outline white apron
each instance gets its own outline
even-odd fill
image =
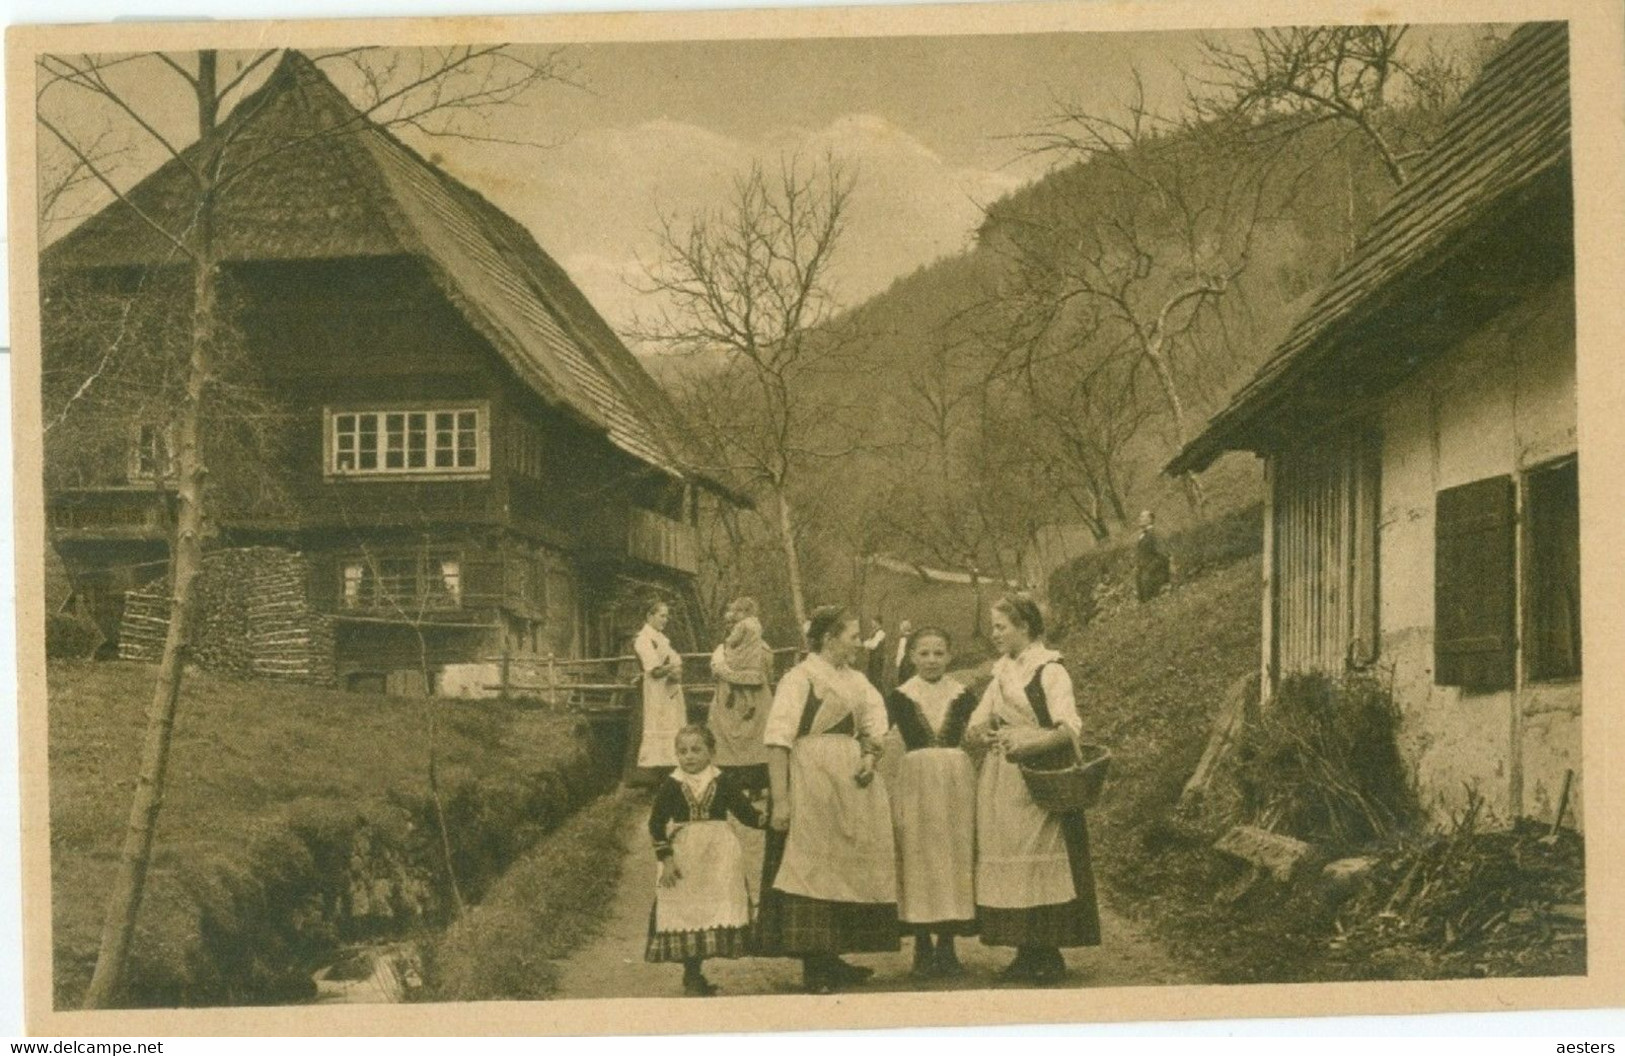
[[[968,755],[957,748],[922,748],[907,752],[899,762],[893,796],[899,863],[899,917],[908,924],[926,924],[975,919],[974,869],[976,800],[976,772]]]
[[[860,744],[852,734],[826,732],[854,716],[854,708],[827,688],[810,723],[810,732],[794,740],[789,759],[789,792],[792,815],[784,855],[773,886],[788,893],[827,901],[878,904],[897,902],[896,855],[890,804],[884,782],[877,777],[861,789],[855,779],[862,761]]]
[[[642,730],[637,765],[644,768],[676,767],[675,742],[676,733],[686,724],[686,709],[682,686],[678,681],[650,676],[647,672],[666,663],[677,655],[665,635],[646,624],[634,641],[634,647],[645,673],[642,680]]]
[[[692,932],[720,928],[746,927],[750,921],[750,906],[740,843],[727,820],[705,820],[681,824],[672,839],[673,860],[681,875],[672,887],[657,886],[654,928],[658,932]]]
[[[1033,801],[1018,767],[994,747],[983,761],[977,792],[977,833],[976,902],[986,908],[1021,909],[1067,902],[1077,896],[1060,821]],[[993,712],[1001,725],[1038,729],[1038,720],[1024,694],[1012,694],[1002,678],[992,685]]]

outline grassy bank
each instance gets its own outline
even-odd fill
[[[244,920],[244,884],[258,885],[259,916],[290,910],[276,899],[310,896],[293,882],[292,873],[320,871],[322,848],[341,854],[358,828],[397,830],[421,840],[429,753],[428,702],[225,679],[198,671],[188,675],[175,731],[170,777],[133,956],[133,1002],[185,1001],[215,966],[199,953],[230,939],[230,929],[265,925]],[[154,670],[143,665],[58,663],[49,671],[50,794],[56,1003],[76,1004],[89,978],[136,774]],[[525,786],[567,758],[580,756],[584,746],[567,720],[492,702],[438,703],[440,781],[453,810],[487,809],[498,797],[472,791]],[[471,863],[487,850],[459,846],[458,859]],[[352,910],[347,891],[331,895]],[[267,879],[268,869],[291,875]]]
[[[626,789],[592,803],[543,840],[495,884],[482,903],[454,924],[425,950],[423,1001],[533,1000],[553,995],[557,984],[557,962],[592,934],[614,902],[610,896],[620,879],[625,852],[623,840],[630,813],[647,809],[646,796]]]

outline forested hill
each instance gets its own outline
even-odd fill
[[[1060,562],[1131,535],[1140,509],[1152,509],[1169,530],[1258,501],[1259,469],[1251,456],[1230,456],[1198,479],[1170,480],[1161,467],[1260,365],[1352,249],[1404,176],[1403,160],[1426,146],[1482,55],[1442,71],[1414,63],[1411,92],[1362,97],[1363,124],[1275,106],[1187,114],[1166,122],[1144,114],[1070,115],[1040,133],[1054,165],[1047,175],[988,207],[970,249],[905,275],[865,303],[822,319],[802,352],[776,360],[775,378],[754,377],[737,353],[683,358],[656,366],[765,515],[712,532],[713,552],[728,559],[706,573],[718,596],[738,585],[769,594],[788,576],[801,575],[807,597],[862,599],[862,557],[879,555],[1040,585]],[[706,250],[725,254],[730,230],[770,231],[775,187],[763,185],[742,198],[759,212],[734,228],[719,224]],[[1364,30],[1281,31],[1283,48],[1342,47]],[[843,239],[836,255],[862,255],[864,245]],[[785,536],[794,540],[798,573],[786,561]],[[718,267],[721,294],[734,272]]]
[[[1096,523],[1073,533],[1081,539],[1122,534],[1146,506],[1174,527],[1197,515],[1181,484],[1161,476],[1161,466],[1260,364],[1324,283],[1394,187],[1362,146],[1334,128],[1305,132],[1265,176],[1243,176],[1208,159],[1154,158],[1153,169],[1188,165],[1181,190],[1194,213],[1232,211],[1189,236],[1155,230],[1170,219],[1162,205],[1133,194],[1118,158],[1063,163],[1043,179],[990,206],[972,249],[919,269],[851,312],[844,321],[866,337],[866,357],[838,377],[843,385],[859,377],[873,452],[843,466],[844,488],[857,481],[915,509],[932,505],[917,494],[948,481],[962,509],[965,488],[993,498],[982,520],[998,521],[997,506],[1020,502],[1049,525]],[[1153,327],[1167,303],[1205,278],[1222,274],[1199,304],[1174,308],[1164,350],[1183,409],[1183,434],[1171,417],[1166,392],[1136,346],[1135,325]],[[1201,481],[1204,517],[1256,501],[1258,470],[1251,457],[1223,461]],[[920,560],[965,563],[994,530],[909,540],[894,532],[886,544]],[[1135,246],[1111,229],[1120,224],[1150,232]],[[1010,524],[1010,537],[1030,534],[1031,524]],[[1227,148],[1201,140],[1188,153]]]

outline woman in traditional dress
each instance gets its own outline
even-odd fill
[[[915,673],[885,698],[890,721],[903,743],[904,752],[891,786],[899,861],[899,914],[902,924],[914,933],[914,975],[953,975],[962,970],[954,947],[955,937],[975,931],[974,862],[977,772],[960,744],[979,701],[960,682],[946,675],[951,655],[950,636],[941,629],[929,627],[912,634],[910,648]]]
[[[686,708],[681,682],[682,659],[663,632],[670,618],[668,604],[657,599],[648,604],[645,624],[634,639],[634,649],[642,668],[642,730],[637,762],[638,768],[669,770],[677,765],[674,744],[676,734],[687,723]]]
[[[1002,654],[993,667],[993,677],[972,717],[966,743],[987,752],[978,782],[976,896],[979,928],[983,944],[1016,947],[1016,957],[1002,973],[1007,979],[1044,984],[1061,981],[1066,971],[1060,948],[1099,945],[1100,923],[1085,820],[1081,813],[1052,814],[1033,801],[1018,764],[1071,748],[1082,732],[1071,681],[1060,654],[1042,644],[1043,618],[1033,599],[1021,593],[996,602],[991,613],[992,638]]]
[[[887,724],[884,701],[863,674],[850,666],[858,650],[858,620],[838,606],[818,609],[809,624],[809,655],[780,681],[765,730],[771,790],[771,819],[765,858],[761,921],[763,952],[802,958],[806,989],[819,994],[867,977],[873,971],[841,960],[840,953],[896,951],[899,947],[895,848],[889,800],[883,782],[875,781],[875,765]]]
[[[730,604],[726,616],[729,626],[727,636],[712,655],[712,671],[717,687],[707,721],[717,740],[716,765],[752,792],[765,793],[768,787],[767,765],[768,751],[763,739],[771,698],[772,652],[763,638],[756,600],[741,596]]]

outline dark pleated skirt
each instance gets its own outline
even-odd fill
[[[1066,902],[1019,909],[997,908],[978,906],[978,923],[982,943],[993,946],[1083,947],[1101,945],[1101,926],[1086,821],[1082,812],[1065,816],[1061,821],[1076,897]]]
[[[769,829],[766,834],[759,916],[754,933],[753,952],[759,956],[805,956],[827,954],[897,951],[902,944],[896,903],[880,904],[827,901],[784,892],[772,887],[785,850],[786,834]]]
[[[749,927],[718,927],[701,930],[681,932],[659,932],[655,928],[656,909],[652,908],[644,958],[650,962],[681,962],[691,959],[738,958],[748,956],[752,945],[751,936],[754,929]]]

